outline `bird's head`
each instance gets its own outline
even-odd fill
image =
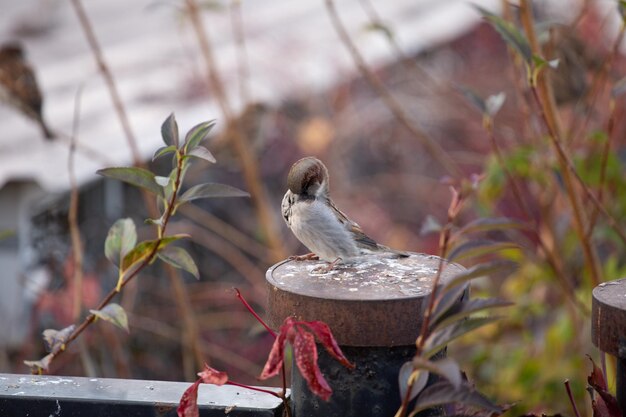
[[[288,173],[288,187],[291,192],[297,195],[307,198],[311,198],[327,196],[329,188],[329,175],[326,166],[318,159],[314,157],[306,157],[295,162]]]

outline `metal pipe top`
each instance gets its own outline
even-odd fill
[[[269,287],[268,320],[272,327],[278,328],[286,317],[293,316],[304,321],[321,320],[328,324],[340,345],[351,346],[408,346],[414,343],[421,325],[423,308],[431,293],[440,258],[431,255],[415,254],[405,258],[394,258],[384,254],[363,256],[354,262],[338,265],[328,273],[315,273],[316,269],[325,266],[325,261],[283,261],[267,270],[266,279]],[[445,264],[440,283],[444,284],[465,269],[457,264]]]

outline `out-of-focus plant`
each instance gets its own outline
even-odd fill
[[[490,413],[502,413],[503,408],[494,404],[464,379],[459,364],[451,357],[441,358],[440,352],[452,341],[499,318],[475,314],[489,309],[508,306],[510,302],[497,298],[468,299],[469,280],[497,273],[510,272],[513,263],[494,259],[494,255],[503,250],[518,250],[518,245],[510,242],[476,238],[477,234],[518,229],[523,226],[520,222],[506,218],[480,218],[461,228],[455,225],[461,211],[478,186],[480,178],[475,177],[470,181],[463,181],[457,186],[450,185],[452,197],[447,216],[447,221],[443,226],[431,218],[424,232],[439,231],[440,256],[437,274],[433,283],[433,289],[424,313],[421,331],[416,341],[416,353],[412,361],[406,362],[401,368],[399,378],[402,403],[396,417],[415,416],[418,412],[431,408],[447,405],[454,408],[453,415],[464,415],[461,406],[484,410]],[[448,263],[470,258],[485,258],[486,260],[454,276],[445,283],[441,282],[442,274]],[[426,386],[430,373],[439,376],[439,380],[430,386]]]
[[[505,322],[500,324],[497,331],[484,329],[467,338],[462,350],[478,382],[490,395],[516,402],[511,414],[526,412],[565,412],[568,405],[566,391],[572,394],[573,401],[583,402],[585,398],[584,354],[595,352],[589,338],[590,289],[602,282],[623,277],[625,272],[626,232],[623,222],[626,211],[626,201],[619,191],[626,187],[624,163],[619,153],[617,136],[623,86],[611,73],[624,33],[624,24],[610,49],[593,51],[601,64],[582,69],[584,78],[589,80],[587,92],[574,95],[579,101],[565,104],[554,90],[563,86],[558,78],[574,68],[568,68],[558,49],[569,46],[553,38],[564,30],[551,25],[543,34],[534,33],[542,27],[535,24],[530,1],[522,0],[519,5],[519,22],[480,9],[487,22],[499,33],[509,49],[516,72],[522,79],[515,83],[516,91],[507,95],[506,100],[527,110],[528,114],[517,113],[517,122],[523,119],[526,125],[507,136],[502,135],[509,127],[495,117],[503,96],[496,94],[484,99],[470,89],[462,88],[462,92],[480,112],[491,152],[484,165],[485,178],[477,191],[478,211],[487,216],[513,215],[529,225],[516,236],[524,246],[524,251],[504,251],[503,256],[518,263],[517,271],[499,286],[500,293],[516,302]],[[540,39],[553,39],[557,51],[541,46]],[[475,294],[484,292],[485,285],[474,287]],[[573,37],[577,28],[567,27]]]
[[[105,255],[118,269],[118,277],[117,284],[83,320],[79,325],[73,324],[60,330],[50,329],[44,330],[43,335],[48,354],[39,360],[33,361],[24,361],[34,374],[47,371],[52,361],[63,352],[84,330],[98,319],[108,321],[128,331],[128,319],[125,311],[120,305],[112,301],[124,287],[144,269],[158,258],[175,267],[186,271],[199,279],[199,271],[192,258],[186,250],[171,244],[189,236],[182,234],[167,235],[166,230],[169,222],[179,207],[195,199],[221,197],[247,197],[248,193],[225,184],[211,183],[197,184],[182,192],[182,186],[187,170],[194,160],[199,159],[214,163],[215,159],[209,150],[200,144],[207,136],[214,124],[212,121],[200,123],[191,129],[183,140],[179,137],[179,130],[173,113],[162,123],[161,132],[165,145],[154,153],[154,159],[171,155],[173,168],[166,176],[158,176],[146,169],[135,167],[124,167],[106,168],[98,171],[99,175],[123,181],[142,189],[156,196],[160,217],[145,220],[156,227],[157,238],[138,242],[135,224],[131,219],[120,219],[110,228],[105,244]]]

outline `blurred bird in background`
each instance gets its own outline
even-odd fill
[[[47,139],[51,139],[55,136],[43,120],[42,111],[42,96],[37,83],[33,70],[25,58],[23,49],[19,43],[8,43],[0,46],[0,100],[19,110],[24,114],[38,123],[42,130],[43,134]]]

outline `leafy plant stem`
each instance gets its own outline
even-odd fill
[[[196,0],[185,0],[186,9],[194,31],[199,43],[201,52],[208,70],[207,77],[209,83],[224,117],[227,122],[227,133],[232,141],[232,145],[241,165],[244,177],[256,209],[256,213],[265,238],[272,252],[274,262],[285,258],[286,251],[282,242],[276,231],[275,219],[272,217],[266,192],[260,180],[261,176],[257,161],[250,148],[239,124],[233,117],[233,112],[223,88],[223,84],[214,59],[211,43],[201,18],[199,7]]]
[[[254,391],[265,393],[273,396],[279,398],[283,399],[283,396],[279,393],[269,390],[244,384],[238,383],[233,381],[229,381],[224,385],[230,385],[239,387],[247,389]]]
[[[592,285],[597,286],[601,281],[601,272],[590,241],[586,238],[581,205],[570,172],[573,167],[560,141],[560,133],[559,120],[556,114],[554,101],[544,77],[538,77],[537,85],[531,84],[530,89],[537,105],[542,119],[548,130],[548,135],[557,153],[557,158],[566,188],[566,192],[572,208],[574,228],[582,246],[584,255],[591,275]],[[533,53],[538,55],[539,49],[532,22],[532,12],[530,2],[526,0],[522,0],[520,4],[520,17],[528,37]],[[585,184],[581,182],[583,188],[589,191]]]

